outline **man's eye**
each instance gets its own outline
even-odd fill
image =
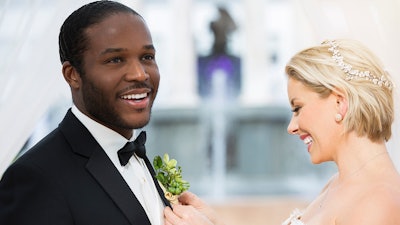
[[[113,58],[112,58],[108,60],[107,59],[107,63],[119,63],[123,62],[123,59],[120,57],[115,57]]]
[[[144,60],[154,60],[155,58],[155,56],[151,54],[146,54],[148,55],[145,55],[141,58]]]

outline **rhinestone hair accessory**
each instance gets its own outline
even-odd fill
[[[354,69],[353,70],[351,65],[346,63],[343,61],[344,57],[343,57],[338,49],[339,46],[335,40],[330,40],[328,41],[323,42],[323,44],[327,44],[331,47],[327,50],[331,52],[332,52],[332,57],[333,59],[341,69],[341,70],[345,72],[347,81],[350,81],[354,79],[364,79],[370,81],[375,84],[380,86],[384,86],[391,90],[393,86],[392,82],[387,79],[382,75],[381,77],[377,77],[373,75],[370,71],[361,71]]]

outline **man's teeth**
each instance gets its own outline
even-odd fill
[[[137,94],[125,95],[120,98],[124,99],[141,99],[146,97],[147,95],[147,93],[143,93],[141,94]]]
[[[310,137],[307,137],[303,140],[306,145],[311,144],[313,141],[314,140]]]

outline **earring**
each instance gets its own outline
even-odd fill
[[[343,120],[343,116],[341,114],[337,113],[335,116],[335,121],[338,122],[342,121]]]

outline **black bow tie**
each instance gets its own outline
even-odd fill
[[[118,155],[121,165],[124,166],[126,165],[130,158],[134,153],[145,161],[146,165],[152,176],[153,180],[154,183],[161,198],[165,205],[171,207],[170,203],[169,202],[165,197],[163,191],[155,177],[155,172],[146,154],[145,144],[146,140],[146,132],[142,131],[136,139],[136,140],[132,142],[128,142],[125,146],[118,151]]]
[[[126,165],[133,154],[136,153],[136,155],[142,158],[145,158],[146,152],[145,146],[146,138],[146,132],[142,131],[136,139],[135,141],[126,143],[126,145],[118,151],[118,155],[119,159],[121,165],[124,166]]]

